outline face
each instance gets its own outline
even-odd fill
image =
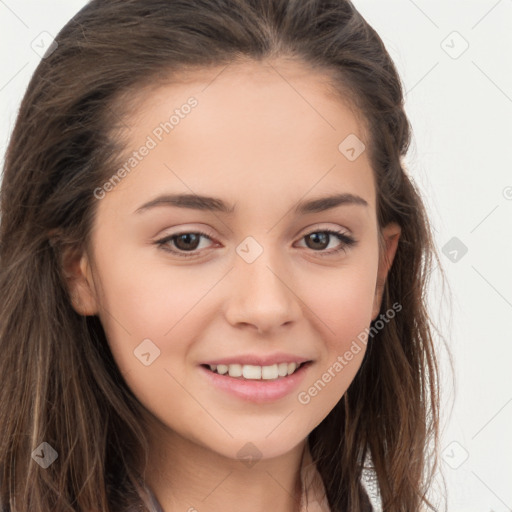
[[[390,225],[383,231],[387,249],[379,252],[375,184],[368,157],[354,141],[368,142],[349,105],[327,93],[325,78],[295,63],[240,64],[190,75],[186,81],[162,87],[145,96],[127,119],[125,170],[97,192],[97,211],[89,250],[81,256],[74,292],[79,298],[75,308],[83,314],[99,314],[115,360],[129,387],[154,419],[168,431],[232,459],[250,441],[264,457],[273,457],[293,449],[322,421],[342,397],[358,371],[365,352],[364,343],[355,351],[353,343],[377,315],[381,304],[376,282],[386,275],[398,241],[399,227]],[[293,363],[303,363],[295,372]]]

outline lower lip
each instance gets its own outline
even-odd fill
[[[270,380],[255,380],[235,378],[231,377],[227,374],[221,375],[201,366],[199,368],[214,386],[223,391],[246,401],[257,403],[264,403],[278,400],[290,394],[297,388],[304,378],[312,362],[307,362],[291,375]]]

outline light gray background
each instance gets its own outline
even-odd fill
[[[443,267],[447,275],[452,297],[439,286],[438,271],[434,271],[430,298],[433,315],[454,356],[456,386],[452,386],[445,352],[441,353],[443,365],[443,414],[442,467],[448,486],[448,511],[453,512],[508,512],[512,510],[512,389],[510,368],[512,360],[512,221],[512,0],[449,1],[405,0],[354,0],[354,4],[381,36],[397,66],[406,90],[406,108],[414,130],[413,142],[406,161],[409,172],[422,192],[430,214]],[[0,0],[1,67],[0,84],[0,153],[3,157],[20,102],[31,75],[39,61],[38,48],[49,44],[47,33],[54,35],[86,2],[82,0]]]

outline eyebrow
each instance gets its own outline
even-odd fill
[[[141,213],[150,209],[163,206],[184,208],[228,214],[233,214],[235,211],[235,205],[230,205],[218,198],[194,194],[163,194],[137,208],[134,213]],[[297,205],[294,209],[295,215],[301,215],[322,212],[343,205],[355,205],[368,206],[367,201],[361,197],[350,193],[342,193],[300,202]]]

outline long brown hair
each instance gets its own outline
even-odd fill
[[[362,465],[369,454],[376,474],[385,512],[411,512],[430,505],[426,497],[436,466],[439,423],[438,369],[425,294],[434,256],[438,261],[423,203],[401,163],[411,138],[400,79],[381,39],[348,0],[91,0],[56,36],[57,48],[42,59],[29,84],[8,146],[1,189],[0,292],[3,302],[0,318],[0,433],[0,503],[16,512],[118,511],[147,502],[139,469],[148,461],[148,444],[142,424],[143,408],[127,386],[117,368],[98,318],[79,316],[72,307],[62,268],[63,250],[87,245],[97,203],[93,192],[116,170],[123,147],[116,134],[128,109],[118,100],[181,71],[226,65],[242,58],[256,60],[284,56],[299,60],[332,77],[332,89],[350,97],[368,128],[370,161],[376,177],[378,226],[394,221],[403,228],[398,249],[385,286],[381,311],[387,311],[397,302],[403,309],[370,339],[361,368],[343,398],[308,438],[310,449],[322,477],[332,512],[363,510],[367,499],[360,485]],[[58,452],[59,461],[43,469],[32,454],[44,441]]]

